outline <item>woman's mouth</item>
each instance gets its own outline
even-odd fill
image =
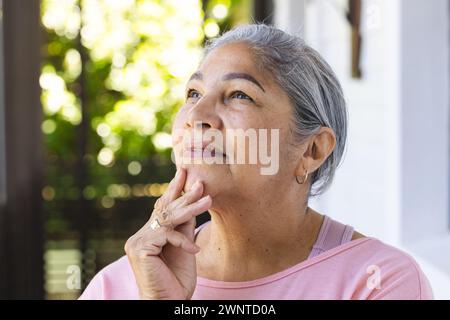
[[[197,142],[199,143],[194,143],[186,145],[183,151],[183,158],[194,159],[216,159],[220,161],[226,159],[226,154],[219,148],[209,143],[201,142]]]

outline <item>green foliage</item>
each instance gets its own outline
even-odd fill
[[[171,122],[178,107],[184,99],[184,85],[187,78],[195,69],[201,56],[201,45],[203,41],[203,13],[200,0],[145,1],[111,1],[43,0],[41,5],[42,21],[45,29],[46,43],[43,49],[44,57],[40,82],[42,89],[42,101],[45,117],[42,127],[46,137],[47,163],[47,184],[53,188],[56,199],[67,199],[69,189],[84,187],[76,184],[75,178],[68,181],[60,178],[66,175],[73,176],[79,174],[77,164],[81,163],[89,185],[94,185],[96,197],[106,196],[109,184],[116,182],[126,182],[132,179],[128,167],[133,160],[142,168],[135,180],[145,183],[168,178],[155,175],[155,162],[170,164],[170,135]],[[72,198],[83,195],[81,191],[72,193]]]

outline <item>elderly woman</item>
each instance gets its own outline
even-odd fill
[[[150,220],[125,243],[126,256],[106,267],[96,275],[82,295],[80,299],[428,299],[433,297],[428,281],[416,263],[410,256],[371,237],[366,237],[344,225],[308,207],[308,199],[323,192],[329,185],[344,152],[347,127],[346,107],[341,87],[332,70],[319,54],[298,38],[273,27],[264,25],[248,25],[235,28],[210,43],[199,67],[187,84],[185,104],[180,108],[174,123],[173,132],[183,131],[189,135],[174,134],[174,147],[177,172],[164,195],[157,201]],[[277,171],[262,175],[263,162],[237,163],[228,160],[240,146],[226,149],[210,139],[202,139],[199,144],[188,137],[197,132],[203,138],[210,129],[221,133],[227,141],[230,129],[255,130],[260,134],[272,130],[280,130],[269,141],[279,154]],[[186,158],[200,159],[212,144],[209,157],[225,159],[223,163],[200,161],[186,162]],[[195,230],[196,216],[207,210],[212,219]]]

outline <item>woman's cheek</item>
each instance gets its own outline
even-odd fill
[[[174,120],[171,133],[172,143],[173,157],[172,161],[176,161],[174,162],[177,163],[181,160],[181,156],[180,152],[182,152],[183,148],[183,138],[185,131],[183,128],[181,120],[178,114],[177,115]]]

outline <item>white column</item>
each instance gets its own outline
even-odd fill
[[[402,77],[401,97],[402,105],[401,116],[402,158],[402,227],[403,231],[402,238],[406,242],[416,241],[431,234],[437,235],[449,232],[449,212],[448,208],[449,188],[449,111],[450,107],[449,94],[449,62],[450,58],[449,51],[449,8],[447,0],[435,0],[431,2],[419,0],[403,0],[402,7],[401,63]]]

